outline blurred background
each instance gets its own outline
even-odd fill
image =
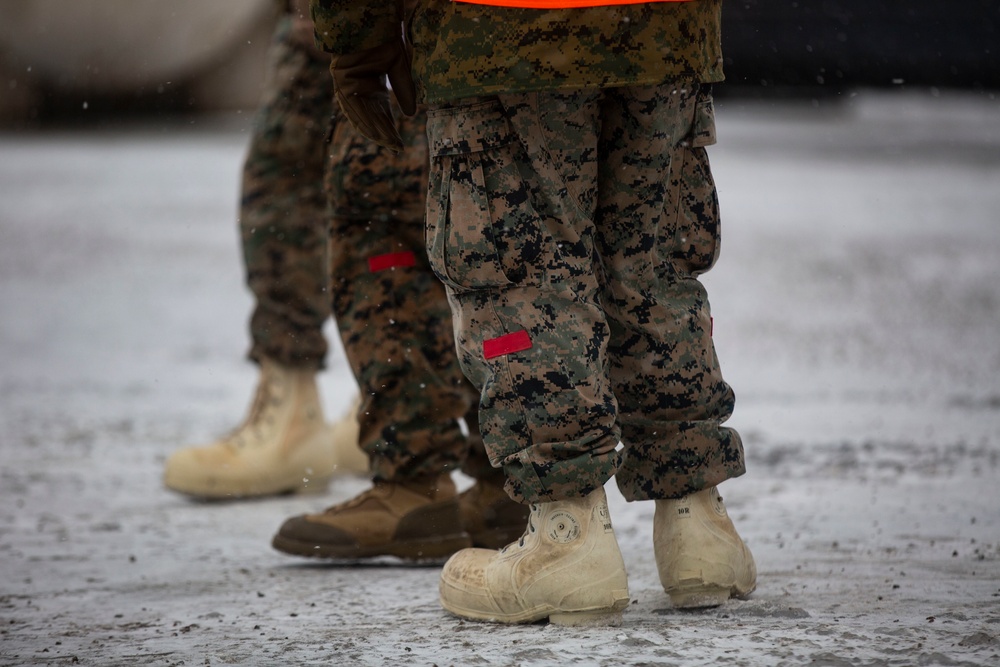
[[[279,5],[273,0],[171,0],[167,2],[155,0],[0,0],[0,122],[7,126],[29,126],[50,121],[88,121],[111,115],[194,112],[252,108],[256,104],[263,76],[264,58]]]
[[[265,51],[278,4],[273,0],[74,0],[0,0],[0,123],[8,127],[24,127],[55,120],[90,121],[109,115],[190,112],[253,108],[259,92]],[[720,93],[746,95],[835,95],[848,86],[902,87],[935,86],[983,90],[1000,88],[1000,0],[967,0],[951,3],[923,0],[877,3],[866,0],[726,0],[724,7],[724,41],[728,82]]]
[[[760,89],[798,87],[838,90],[846,86],[926,86],[996,88],[1000,82],[1000,3],[996,0],[969,0],[947,3],[924,0],[873,2],[862,0],[723,0],[724,33],[723,40],[728,81],[732,84]]]

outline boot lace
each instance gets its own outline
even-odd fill
[[[332,506],[324,510],[323,514],[334,514],[360,506],[370,498],[380,499],[388,494],[391,490],[391,485],[385,481],[379,480],[374,480],[372,488],[367,489],[356,496],[352,498]]]
[[[272,420],[270,408],[280,402],[280,389],[277,382],[269,374],[265,374],[262,378],[254,397],[247,415],[243,422],[229,433],[225,440],[239,450],[253,442],[259,442],[262,438],[262,426]]]
[[[530,509],[528,517],[527,525],[524,532],[517,541],[518,548],[523,548],[525,545],[525,540],[529,534],[536,533],[535,520],[536,515],[539,511],[541,505],[534,503],[529,504]],[[505,546],[499,551],[502,553],[506,553],[508,549],[512,547],[514,544],[513,542]]]

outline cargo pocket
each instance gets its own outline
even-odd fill
[[[510,207],[528,205],[522,197],[502,196],[507,184],[516,189],[520,187],[520,176],[513,157],[518,145],[498,102],[485,102],[466,106],[434,110],[428,114],[427,134],[432,165],[428,189],[426,229],[429,260],[436,275],[454,290],[463,291],[496,288],[517,282],[524,277],[523,257],[518,252],[524,241],[518,237]]]
[[[709,270],[717,260],[720,246],[720,223],[717,190],[712,176],[706,147],[716,143],[716,133],[713,101],[710,88],[704,87],[698,92],[691,129],[686,139],[680,145],[675,156],[678,162],[677,168],[672,167],[671,188],[676,206],[676,226],[672,242],[663,246],[671,249],[667,262],[678,276],[696,276]]]

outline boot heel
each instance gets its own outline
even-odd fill
[[[687,609],[717,607],[726,602],[731,596],[731,589],[727,587],[708,585],[693,586],[676,588],[667,592],[674,607],[681,609]]]
[[[589,626],[593,627],[606,626],[618,627],[622,622],[622,610],[604,610],[552,613],[549,617],[549,622],[554,625],[561,626]]]

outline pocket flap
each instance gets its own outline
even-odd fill
[[[427,132],[431,157],[447,156],[465,154],[499,148],[511,142],[512,135],[501,106],[498,101],[489,101],[480,104],[435,110],[428,113]]]
[[[710,87],[703,87],[698,94],[694,119],[689,140],[692,147],[703,147],[714,145],[717,141],[713,98]]]

